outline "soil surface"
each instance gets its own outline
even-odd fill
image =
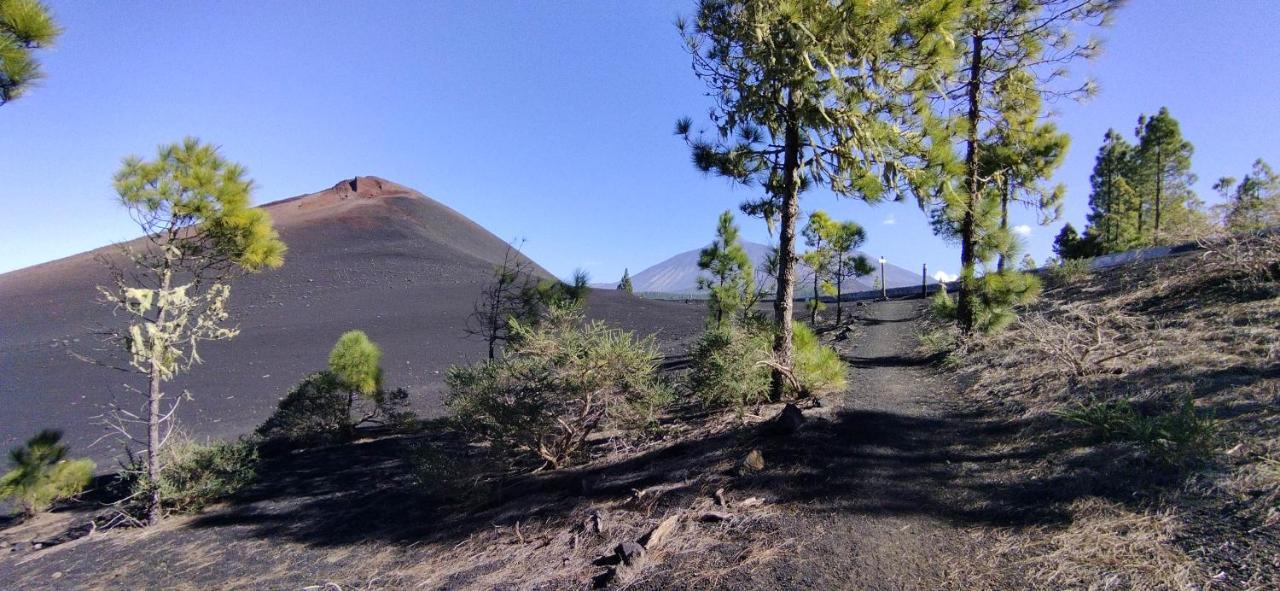
[[[1000,437],[982,420],[949,412],[944,399],[953,387],[914,354],[916,322],[925,305],[918,299],[859,305],[850,328],[826,333],[853,367],[849,391],[803,413],[808,418],[798,432],[782,437],[752,425],[683,437],[634,453],[611,456],[579,468],[519,477],[481,499],[451,505],[424,493],[405,466],[404,453],[412,438],[392,437],[267,459],[261,482],[223,506],[196,517],[171,518],[156,528],[100,532],[72,540],[63,532],[84,522],[91,511],[81,508],[0,530],[7,556],[0,557],[0,588],[44,589],[145,588],[291,589],[308,588],[545,589],[589,588],[603,556],[624,539],[649,531],[665,517],[678,516],[677,532],[638,575],[606,585],[636,589],[936,589],[946,586],[950,568],[975,556],[974,533],[1004,523],[1037,517],[1016,509],[1025,492],[999,485],[999,454],[986,452]],[[582,520],[607,507],[609,530],[593,538],[582,532]],[[743,470],[742,459],[752,449],[764,456],[763,470]],[[712,494],[719,487],[734,504],[717,508]],[[729,513],[709,520],[695,516],[707,508]]]

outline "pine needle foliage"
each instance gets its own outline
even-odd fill
[[[51,16],[47,7],[37,0],[0,0],[0,105],[6,104],[20,97],[44,76],[39,63],[34,54],[35,50],[51,47],[62,32]]]
[[[368,338],[364,332],[359,330],[351,330],[342,335],[331,350],[329,358],[329,370],[348,391],[371,397],[381,387],[382,373],[380,364],[382,352],[380,348]]]
[[[61,443],[61,432],[54,430],[44,430],[27,441],[25,445],[10,450],[11,470],[0,477],[0,498],[10,499],[16,502],[23,514],[30,516],[47,510],[54,502],[77,495],[89,485],[96,465],[88,459],[67,460],[68,447]]]
[[[739,230],[734,221],[732,213],[726,210],[718,218],[716,236],[712,243],[699,252],[698,268],[707,274],[698,276],[698,288],[710,292],[708,303],[711,317],[716,327],[722,327],[726,319],[736,322],[736,316],[748,313],[747,305],[755,290],[753,269],[749,256],[739,240]]]
[[[973,330],[986,312],[978,308],[983,249],[999,260],[1015,254],[1015,242],[1007,233],[1007,205],[1021,188],[1029,204],[1052,220],[1062,197],[1060,190],[1040,190],[1035,180],[1046,178],[1060,162],[1066,139],[1047,124],[1041,122],[1044,101],[1061,97],[1086,97],[1096,90],[1090,82],[1070,84],[1066,69],[1072,62],[1099,54],[1100,44],[1094,40],[1076,41],[1078,30],[1106,24],[1122,0],[1042,0],[1035,2],[1013,2],[1002,0],[976,0],[965,3],[962,15],[951,23],[954,40],[961,53],[944,76],[943,91],[935,95],[938,121],[953,136],[930,152],[930,162],[948,182],[932,194],[921,194],[921,204],[932,211],[936,227],[944,236],[951,235],[960,243],[961,261],[956,317],[964,333]],[[997,260],[997,271],[1005,267]]]

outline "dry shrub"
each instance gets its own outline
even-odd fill
[[[1114,314],[1099,314],[1094,309],[1083,307],[1063,308],[1056,316],[1040,313],[1029,315],[1020,322],[1019,329],[1009,341],[1019,353],[1046,364],[1047,368],[1072,383],[1092,375],[1114,372],[1116,364],[1127,357],[1140,355],[1151,343],[1142,338],[1143,327],[1135,318]]]
[[[1270,282],[1280,280],[1280,231],[1266,231],[1257,233],[1231,234],[1199,242],[1205,253],[1205,257],[1209,263],[1208,270],[1214,274],[1231,280],[1241,287],[1256,288]]]

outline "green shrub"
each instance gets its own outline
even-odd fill
[[[943,326],[929,329],[918,334],[919,351],[927,356],[950,354],[957,347],[958,331],[953,326]]]
[[[688,389],[709,407],[745,407],[766,402],[769,395],[772,354],[772,337],[767,327],[726,326],[706,331],[691,352],[692,365],[687,380]],[[791,393],[809,396],[819,396],[845,388],[847,383],[847,369],[835,350],[822,344],[809,326],[797,323],[793,327],[793,351],[794,375],[802,391]]]
[[[687,378],[687,388],[706,405],[713,408],[732,407],[742,408],[767,401],[770,384],[770,369],[767,363],[770,358],[771,340],[767,331],[743,327],[728,323],[721,327],[708,329],[691,350],[691,366]]]
[[[586,438],[605,425],[619,425],[618,414],[631,402],[651,396],[657,386],[656,372],[659,355],[652,338],[638,339],[628,332],[613,329],[600,322],[584,323],[578,309],[553,307],[542,322],[534,326],[512,321],[513,342],[503,359],[450,368],[445,379],[448,387],[446,402],[460,428],[491,443],[497,449],[536,457],[553,469],[567,465],[580,457]]]
[[[1180,464],[1209,457],[1217,447],[1217,425],[1213,417],[1202,417],[1197,414],[1191,399],[1186,397],[1173,411],[1152,416],[1144,415],[1132,406],[1127,400],[1087,405],[1058,413],[1070,421],[1089,427],[1102,437],[1109,440],[1136,442],[1156,458],[1171,464]]]
[[[1082,280],[1091,274],[1092,264],[1092,258],[1068,258],[1046,267],[1046,272],[1054,285],[1068,285]]]
[[[796,323],[793,329],[793,353],[796,378],[805,394],[812,396],[819,396],[844,389],[847,384],[847,368],[834,349],[821,344],[817,336],[807,325]]]
[[[11,450],[10,457],[13,468],[0,478],[0,498],[13,499],[25,515],[32,515],[45,511],[55,502],[77,495],[89,485],[96,465],[88,459],[67,460],[68,447],[60,443],[61,433],[55,430],[44,430],[27,441],[25,445]]]
[[[279,403],[275,412],[256,431],[257,435],[266,440],[294,446],[306,446],[330,444],[349,438],[354,428],[349,406],[350,398],[342,382],[333,373],[325,371],[311,374],[289,392]]]
[[[162,507],[166,512],[183,514],[198,513],[211,504],[231,495],[254,481],[259,457],[256,447],[247,441],[216,441],[203,445],[178,434],[162,450],[162,470],[158,485]],[[144,477],[138,476],[133,484],[133,491],[140,492],[150,488]]]

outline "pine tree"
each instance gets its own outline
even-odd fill
[[[1182,137],[1179,124],[1163,106],[1156,115],[1151,117],[1141,116],[1135,133],[1138,141],[1133,153],[1133,184],[1141,197],[1138,213],[1138,232],[1143,245],[1165,244],[1170,235],[1177,236],[1185,234],[1184,228],[1194,222],[1195,208],[1188,209],[1188,203],[1196,203],[1196,198],[1191,188],[1196,178],[1190,170],[1193,145]]]
[[[721,327],[726,316],[732,320],[734,315],[740,311],[746,313],[744,305],[755,290],[753,281],[754,273],[749,257],[739,240],[739,231],[734,222],[732,213],[726,210],[719,217],[715,240],[699,253],[698,267],[709,274],[698,278],[698,288],[708,290],[710,294],[709,307],[717,328]]]
[[[810,312],[810,324],[816,326],[818,312],[824,307],[820,297],[825,291],[832,271],[833,253],[829,243],[829,239],[835,224],[828,214],[820,210],[811,213],[808,222],[802,231],[802,235],[809,250],[802,255],[801,259],[812,271],[812,297],[807,301]]]
[[[850,221],[832,224],[829,235],[829,247],[832,253],[832,260],[830,274],[836,300],[836,326],[842,324],[842,304],[843,286],[847,280],[868,275],[874,272],[874,268],[866,257],[856,251],[866,240],[865,230],[857,223]]]
[[[624,273],[616,289],[629,293],[633,293],[633,286],[632,281],[629,275],[629,270],[624,267]]]
[[[167,439],[181,397],[167,399],[162,385],[201,361],[198,351],[200,342],[234,338],[239,329],[227,327],[230,281],[236,274],[280,267],[286,247],[279,239],[266,212],[249,204],[253,185],[244,168],[223,158],[215,147],[187,137],[183,142],[160,147],[156,160],[147,161],[134,157],[126,158],[113,183],[121,201],[146,236],[139,249],[125,247],[124,252],[133,267],[130,271],[114,268],[114,286],[98,288],[105,300],[127,316],[129,325],[114,335],[129,355],[133,370],[145,376],[149,385],[144,413],[147,482],[159,483],[161,468],[161,447]],[[160,518],[159,491],[153,487],[148,519],[153,524]],[[127,424],[119,429],[128,436]]]
[[[1095,56],[1100,46],[1092,40],[1076,43],[1073,36],[1080,27],[1104,25],[1120,2],[1116,0],[1041,0],[1034,2],[999,0],[974,0],[968,3],[955,33],[956,42],[965,52],[948,77],[940,105],[944,116],[955,123],[960,138],[958,145],[962,158],[942,148],[931,154],[933,161],[959,185],[947,187],[925,205],[943,209],[934,215],[935,227],[954,226],[954,234],[961,247],[961,273],[956,316],[962,330],[968,332],[980,321],[980,299],[997,303],[1009,298],[993,293],[981,294],[978,272],[983,252],[1012,254],[1013,241],[1001,236],[1000,225],[989,220],[999,212],[998,201],[993,206],[989,163],[995,158],[985,153],[994,150],[1017,122],[1006,106],[1016,97],[1026,106],[1012,111],[1021,114],[1029,113],[1042,97],[1085,96],[1093,90],[1088,83],[1072,88],[1060,88],[1067,64],[1077,59]],[[1019,293],[1025,293],[1014,279],[987,282],[987,287],[1009,286]],[[1028,172],[1038,179],[1046,175],[1057,164],[1051,161]]]
[[[1076,230],[1070,223],[1066,223],[1055,238],[1053,245],[1053,250],[1057,257],[1062,260],[1084,258],[1084,243]]]
[[[1133,177],[1133,147],[1116,130],[1112,129],[1105,134],[1103,144],[1098,153],[1090,179],[1091,191],[1089,199],[1090,211],[1085,232],[1098,246],[1100,253],[1119,252],[1132,249],[1141,243],[1137,233],[1137,215],[1140,205],[1129,179]]]
[[[1232,177],[1223,177],[1213,187],[1223,195],[1225,208],[1223,224],[1229,232],[1253,232],[1280,224],[1280,177],[1263,159],[1257,159],[1254,163],[1250,174],[1245,175],[1238,185]]]
[[[779,228],[779,266],[775,298],[773,355],[778,364],[772,374],[771,397],[782,397],[786,372],[792,365],[792,310],[795,286],[796,230],[800,195],[805,189],[821,185],[840,195],[879,201],[901,185],[927,183],[916,159],[926,151],[926,97],[922,91],[935,83],[934,69],[951,51],[946,27],[959,5],[947,0],[877,0],[836,4],[826,0],[699,0],[693,20],[679,22],[697,76],[707,84],[715,104],[710,117],[715,131],[709,137],[691,135],[692,120],[682,119],[675,130],[691,144],[695,166],[745,184],[762,185],[765,195],[742,205],[745,212],[763,217],[770,226]]]
[[[44,76],[39,63],[34,57],[35,50],[51,46],[62,32],[54,21],[45,6],[37,0],[0,0],[0,106],[23,96],[24,92]]]

